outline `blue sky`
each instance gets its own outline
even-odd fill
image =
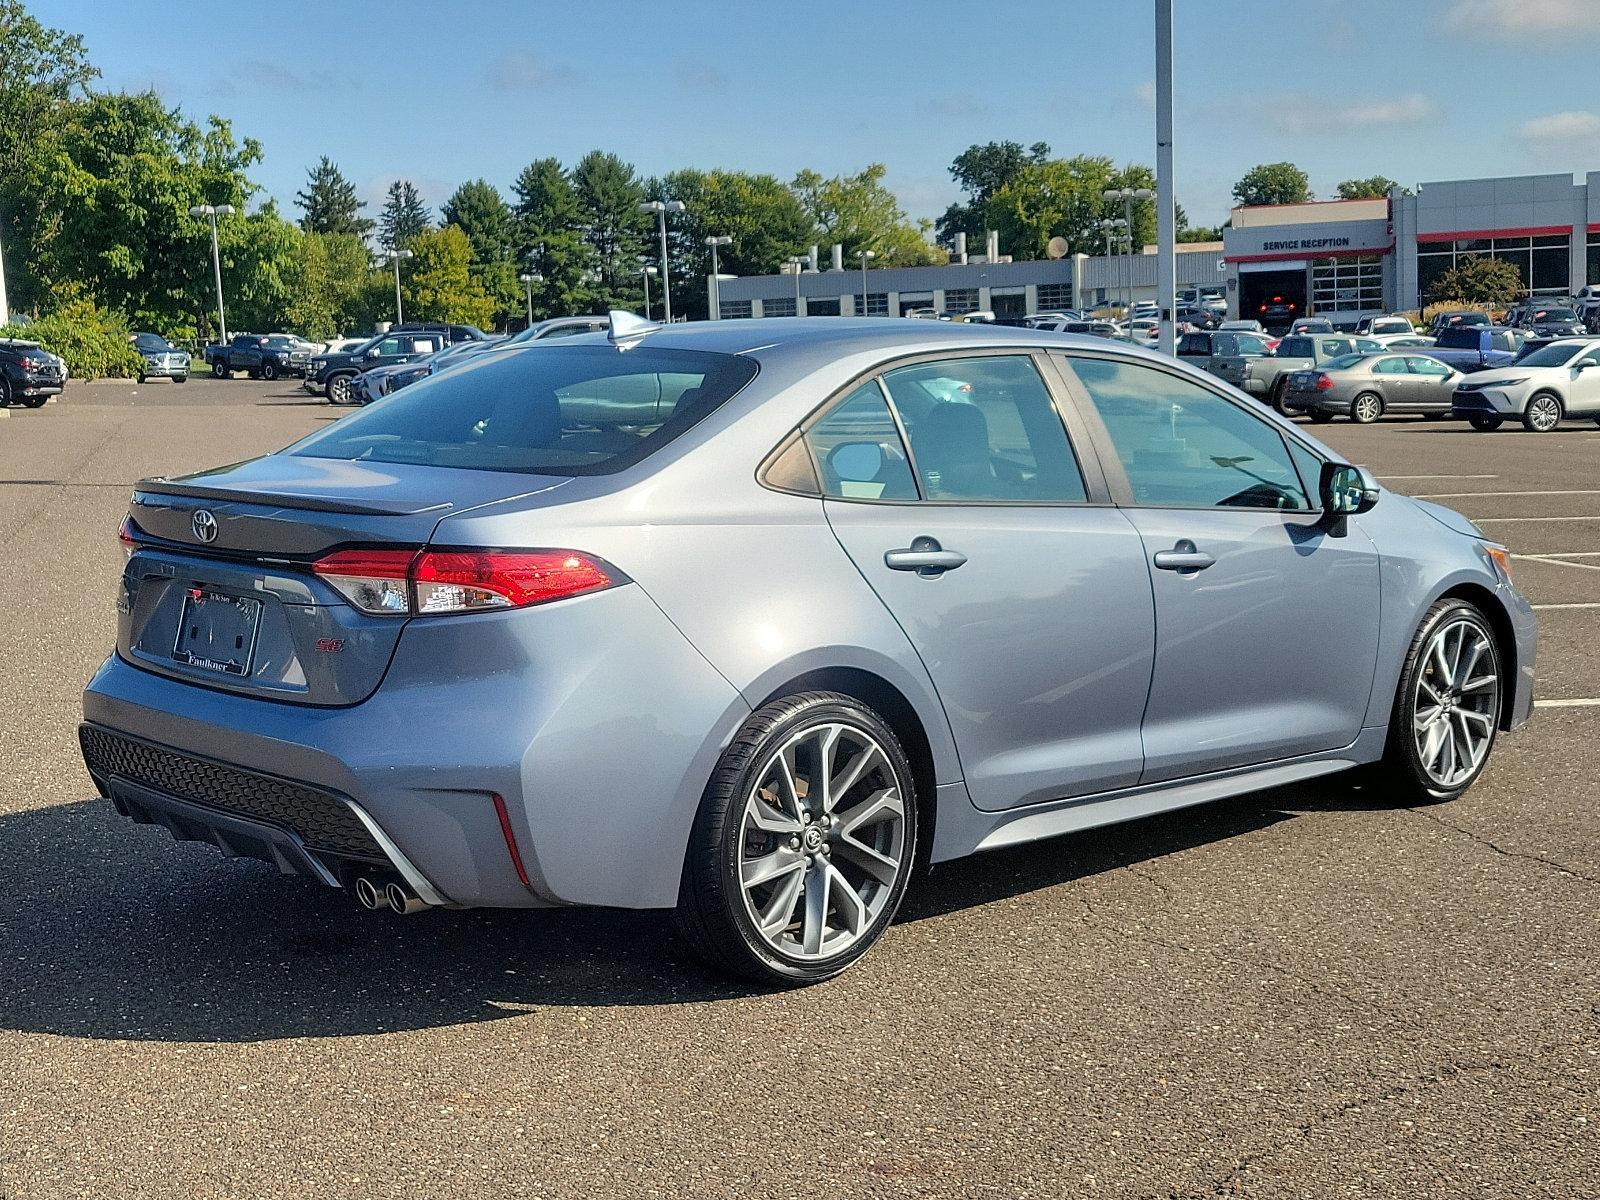
[[[292,216],[292,196],[319,155],[330,155],[371,201],[396,177],[412,178],[435,208],[461,182],[481,175],[505,190],[525,162],[552,154],[570,163],[595,146],[619,153],[646,175],[684,166],[765,170],[786,179],[805,166],[833,175],[879,160],[910,214],[933,217],[957,196],[947,164],[973,141],[1047,142],[1057,151],[1153,163],[1153,0],[767,3],[508,2],[280,0],[272,6],[140,0],[28,0],[40,20],[82,34],[109,87],[154,89],[196,119],[216,111],[266,147],[255,176]],[[1600,168],[1600,103],[1589,86],[1600,41],[1600,0],[1176,0],[1177,196],[1197,224],[1225,218],[1231,185],[1251,164],[1287,158],[1306,168],[1320,197],[1342,179],[1382,173],[1402,182]]]

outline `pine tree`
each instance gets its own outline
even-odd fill
[[[595,256],[580,234],[585,218],[571,179],[556,158],[544,158],[529,164],[519,174],[512,188],[515,194],[513,242],[517,261],[541,277],[534,290],[535,316],[575,315],[593,307],[595,299],[591,285]]]
[[[417,188],[408,180],[400,179],[391,184],[388,190],[385,205],[379,218],[380,242],[385,249],[401,249],[431,225],[431,214],[421,200]]]
[[[651,220],[637,210],[644,198],[643,189],[632,166],[611,153],[595,150],[586,155],[573,170],[572,181],[581,208],[583,237],[597,256],[601,296],[608,305],[626,306],[636,300],[640,289],[636,283],[636,258],[644,246]]]
[[[365,238],[375,226],[373,220],[360,216],[360,210],[366,207],[365,202],[358,199],[355,188],[328,157],[323,156],[317,165],[308,171],[308,182],[305,190],[296,194],[297,205],[304,211],[299,225],[305,232],[321,234],[352,234]]]

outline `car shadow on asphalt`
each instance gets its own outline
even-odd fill
[[[351,898],[248,860],[227,861],[207,846],[174,843],[158,828],[128,826],[105,801],[93,800],[0,815],[0,854],[9,865],[0,887],[0,1028],[84,1038],[223,1043],[394,1032],[516,1017],[531,1007],[663,1005],[740,999],[762,990],[712,973],[687,954],[666,913],[598,909],[438,911],[406,918],[360,911]],[[1256,832],[1310,808],[1334,806],[1350,790],[1335,783],[1329,789],[1268,792],[947,863],[916,879],[897,921],[913,923]]]

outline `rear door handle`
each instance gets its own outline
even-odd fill
[[[1153,557],[1153,563],[1157,569],[1181,572],[1194,572],[1213,566],[1216,560],[1211,554],[1198,549],[1194,543],[1187,539],[1181,539],[1172,550],[1159,551]]]
[[[958,551],[944,549],[936,538],[928,536],[920,536],[914,539],[910,547],[894,549],[884,552],[884,564],[891,570],[914,571],[923,576],[935,576],[959,567],[966,563],[967,557]]]

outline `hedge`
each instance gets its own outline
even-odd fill
[[[26,325],[0,326],[0,337],[32,341],[64,359],[73,378],[134,377],[138,375],[143,360],[128,341],[130,331],[124,318],[85,300],[70,302],[53,312]]]

